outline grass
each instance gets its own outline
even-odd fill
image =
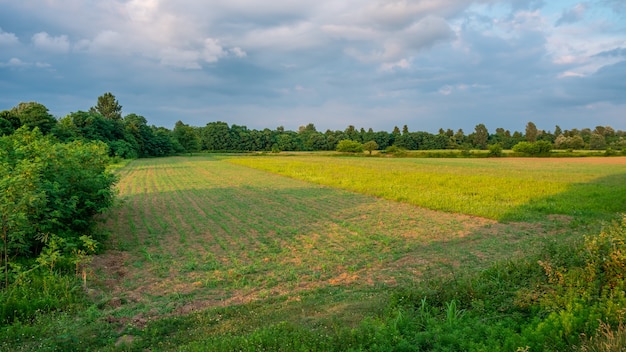
[[[626,207],[626,199],[620,196],[626,192],[625,163],[613,162],[618,159],[590,159],[573,161],[569,160],[521,158],[511,159],[397,159],[365,158],[285,157],[266,156],[254,158],[229,158],[229,162],[264,170],[298,179],[437,210],[479,216],[502,221],[537,220],[553,213],[586,219],[609,218]],[[589,201],[597,202],[590,207]]]
[[[473,295],[516,291],[517,284],[542,271],[534,261],[526,271],[507,263],[536,255],[549,243],[568,243],[588,230],[579,224],[595,224],[615,216],[617,209],[624,209],[624,164],[555,163],[547,159],[417,159],[349,158],[307,156],[249,157],[199,156],[136,160],[118,170],[121,205],[109,214],[102,228],[111,233],[107,251],[94,259],[89,282],[90,301],[81,312],[68,314],[62,312],[6,327],[0,334],[0,349],[10,346],[12,350],[229,350],[382,350],[401,347],[413,335],[412,346],[453,346],[476,314],[505,314],[503,321],[520,322],[521,312],[505,312],[515,299],[497,296],[490,300],[472,300]],[[462,201],[436,202],[436,194],[440,199],[464,197]],[[503,326],[501,333],[513,333]],[[437,291],[443,285],[449,291]]]

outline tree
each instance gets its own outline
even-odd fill
[[[363,148],[368,151],[370,155],[372,155],[372,151],[375,150],[377,150],[379,147],[377,143],[375,141],[371,140],[370,140],[363,145]]]
[[[525,137],[527,142],[533,142],[537,141],[538,131],[538,130],[536,126],[533,122],[528,122],[525,129]]]
[[[349,125],[344,132],[348,139],[355,141],[359,141],[360,137],[358,132],[355,127],[356,126],[350,125]]]
[[[593,132],[590,138],[589,144],[589,148],[593,150],[602,150],[606,148],[606,141],[604,135],[599,133]]]
[[[203,148],[210,151],[224,151],[228,150],[231,144],[230,135],[230,129],[227,123],[219,121],[208,123],[201,131],[201,136]]]
[[[12,109],[12,113],[19,119],[21,126],[25,126],[31,130],[37,127],[43,134],[48,134],[57,123],[56,119],[52,116],[44,105],[34,102],[30,102],[26,103],[22,102]]]
[[[99,113],[107,119],[116,121],[120,121],[122,118],[122,106],[118,102],[113,94],[108,92],[97,98],[97,103],[95,107],[90,108],[90,112],[95,112]]]
[[[475,126],[475,132],[473,137],[473,141],[474,145],[480,149],[486,149],[489,135],[488,131],[485,125],[484,124],[480,124]]]
[[[11,110],[5,110],[0,112],[0,136],[13,134],[12,133],[21,126],[21,122],[15,111]]]
[[[201,140],[198,134],[194,128],[190,126],[185,124],[180,120],[176,122],[173,132],[174,137],[182,147],[184,151],[191,154],[192,153],[200,150],[201,144]]]
[[[563,134],[563,132],[560,126],[556,124],[554,132],[554,136],[557,137]]]

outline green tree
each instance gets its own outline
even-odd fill
[[[379,147],[379,145],[373,140],[371,140],[362,145],[365,151],[366,149],[369,153],[371,156],[373,151],[378,149]]]
[[[473,142],[474,146],[480,149],[486,149],[489,136],[488,130],[484,124],[480,124],[475,126],[475,132],[473,138]]]
[[[46,107],[40,103],[32,102],[26,103],[22,102],[12,109],[12,114],[18,118],[20,122],[20,126],[25,126],[30,129],[38,128],[43,134],[49,134],[57,122],[55,118],[51,115]]]
[[[349,125],[344,132],[348,139],[355,141],[360,142],[360,137],[359,133],[353,125]]]
[[[90,108],[90,112],[95,113],[99,113],[107,119],[116,121],[120,121],[122,118],[122,107],[116,99],[112,93],[108,92],[97,98],[97,103],[95,107]]]
[[[555,137],[557,137],[563,134],[563,132],[560,126],[556,124],[554,132]]]
[[[176,123],[173,131],[173,135],[178,142],[182,147],[184,152],[191,153],[195,152],[200,150],[201,145],[201,141],[200,137],[195,129],[179,120]]]
[[[0,112],[0,136],[12,134],[17,129],[21,126],[21,122],[15,111],[11,110],[5,110]]]
[[[527,142],[533,142],[537,141],[538,131],[538,130],[536,126],[533,122],[528,122],[525,129],[525,138]]]
[[[201,136],[203,148],[210,151],[224,151],[228,150],[231,144],[230,129],[227,123],[219,121],[208,123],[201,131]]]
[[[589,148],[593,150],[601,150],[605,149],[607,145],[606,142],[604,135],[596,132],[592,133],[589,143]]]

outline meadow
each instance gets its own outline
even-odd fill
[[[93,259],[88,279],[88,299],[82,311],[56,314],[14,326],[23,335],[0,342],[0,347],[12,346],[13,350],[91,349],[96,350],[385,350],[389,348],[411,350],[480,350],[506,340],[510,344],[497,346],[541,350],[543,346],[526,337],[497,338],[521,333],[510,327],[482,331],[473,325],[489,345],[462,345],[464,327],[455,325],[455,321],[494,311],[493,319],[509,320],[513,326],[532,316],[533,311],[505,311],[512,301],[519,302],[519,286],[508,287],[510,276],[526,282],[545,272],[534,257],[547,249],[575,242],[619,218],[626,207],[626,158],[536,159],[408,159],[281,155],[243,156],[221,155],[199,155],[135,160],[119,170],[119,205],[107,215],[101,229],[109,234],[106,250]],[[518,296],[514,299],[477,300],[481,292],[496,297],[494,291]],[[429,323],[440,336],[449,336],[450,342],[427,334]],[[474,298],[463,296],[462,285],[472,285]],[[423,337],[424,341],[406,345],[408,335]],[[488,284],[479,284],[478,275],[489,275]]]

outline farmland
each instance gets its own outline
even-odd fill
[[[204,348],[255,350],[250,341],[267,345],[267,339],[283,343],[303,343],[299,348],[285,345],[284,349],[320,350],[358,348],[364,323],[371,328],[396,313],[389,313],[389,302],[444,281],[478,274],[493,267],[494,263],[506,263],[532,256],[547,246],[574,241],[606,224],[626,208],[626,158],[601,158],[573,160],[533,159],[411,159],[347,158],[316,156],[246,156],[200,155],[136,160],[119,170],[119,204],[105,219],[102,230],[110,233],[105,252],[93,258],[89,280],[89,294],[94,305],[79,317],[91,327],[72,325],[73,316],[56,317],[75,329],[72,334],[59,326],[51,333],[70,338],[50,343],[45,335],[19,343],[25,350],[40,344],[83,346],[105,350],[150,348],[200,350]],[[462,316],[452,299],[447,305],[449,319]]]

